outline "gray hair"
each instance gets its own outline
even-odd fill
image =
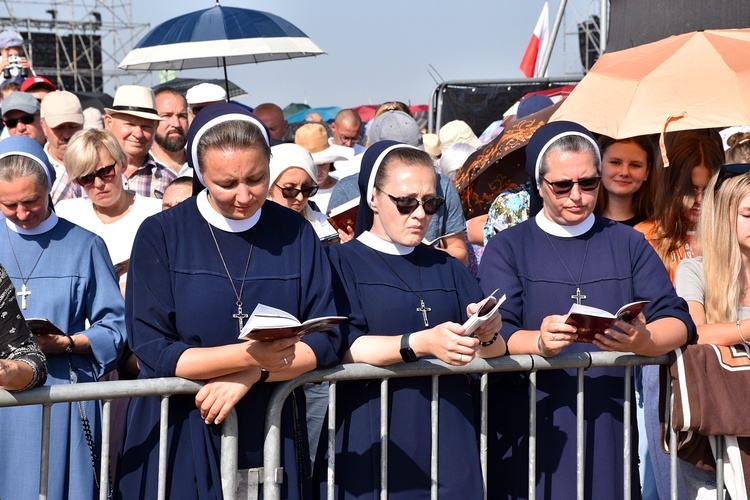
[[[574,134],[569,134],[561,137],[548,146],[541,157],[537,182],[543,177],[545,177],[549,169],[548,160],[549,154],[553,152],[560,153],[587,153],[591,155],[594,164],[598,173],[601,173],[601,160],[599,150],[592,140],[582,135]]]
[[[41,186],[49,192],[48,173],[44,167],[37,161],[27,156],[18,154],[13,154],[0,158],[0,181],[10,182],[19,178],[28,177],[32,177],[37,184]]]

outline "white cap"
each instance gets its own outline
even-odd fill
[[[226,101],[226,97],[227,95],[225,89],[215,84],[207,83],[202,83],[192,87],[187,91],[186,96],[187,103],[192,106],[197,104],[218,102],[219,101]]]

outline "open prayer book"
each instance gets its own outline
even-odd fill
[[[495,313],[506,298],[505,293],[499,300],[493,295],[500,289],[495,289],[491,294],[480,302],[480,306],[474,314],[462,325],[466,329],[464,335],[470,335],[477,329]]]
[[[328,221],[336,230],[340,230],[346,233],[347,226],[355,228],[360,198],[356,198],[336,207],[329,211],[328,216]]]
[[[627,304],[621,307],[614,315],[604,310],[589,306],[573,303],[569,311],[566,323],[577,327],[577,332],[578,336],[576,341],[581,342],[593,342],[595,334],[604,334],[604,330],[611,327],[615,320],[631,323],[635,321],[637,317],[650,301],[640,301]]]
[[[343,316],[332,316],[316,318],[301,322],[292,315],[285,311],[262,304],[258,304],[251,314],[247,322],[243,327],[239,335],[240,339],[271,341],[296,336],[300,336],[310,333],[329,330],[334,326],[347,319]]]
[[[36,335],[45,334],[61,335],[65,335],[65,333],[53,323],[49,319],[43,318],[28,318],[26,322],[32,334]]]

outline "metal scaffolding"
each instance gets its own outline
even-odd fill
[[[118,64],[145,33],[150,24],[133,22],[131,0],[2,0],[6,13],[0,12],[0,29],[11,27],[23,35],[27,43],[26,48],[35,73],[45,76],[67,90],[79,92],[103,92],[105,88],[111,89],[119,86],[121,78],[127,76],[127,83],[139,82],[147,77],[148,73],[132,74],[116,69]]]

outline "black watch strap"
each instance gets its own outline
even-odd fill
[[[406,334],[402,335],[400,353],[402,358],[404,362],[414,362],[419,359],[409,345],[409,337],[411,336],[411,332]]]

